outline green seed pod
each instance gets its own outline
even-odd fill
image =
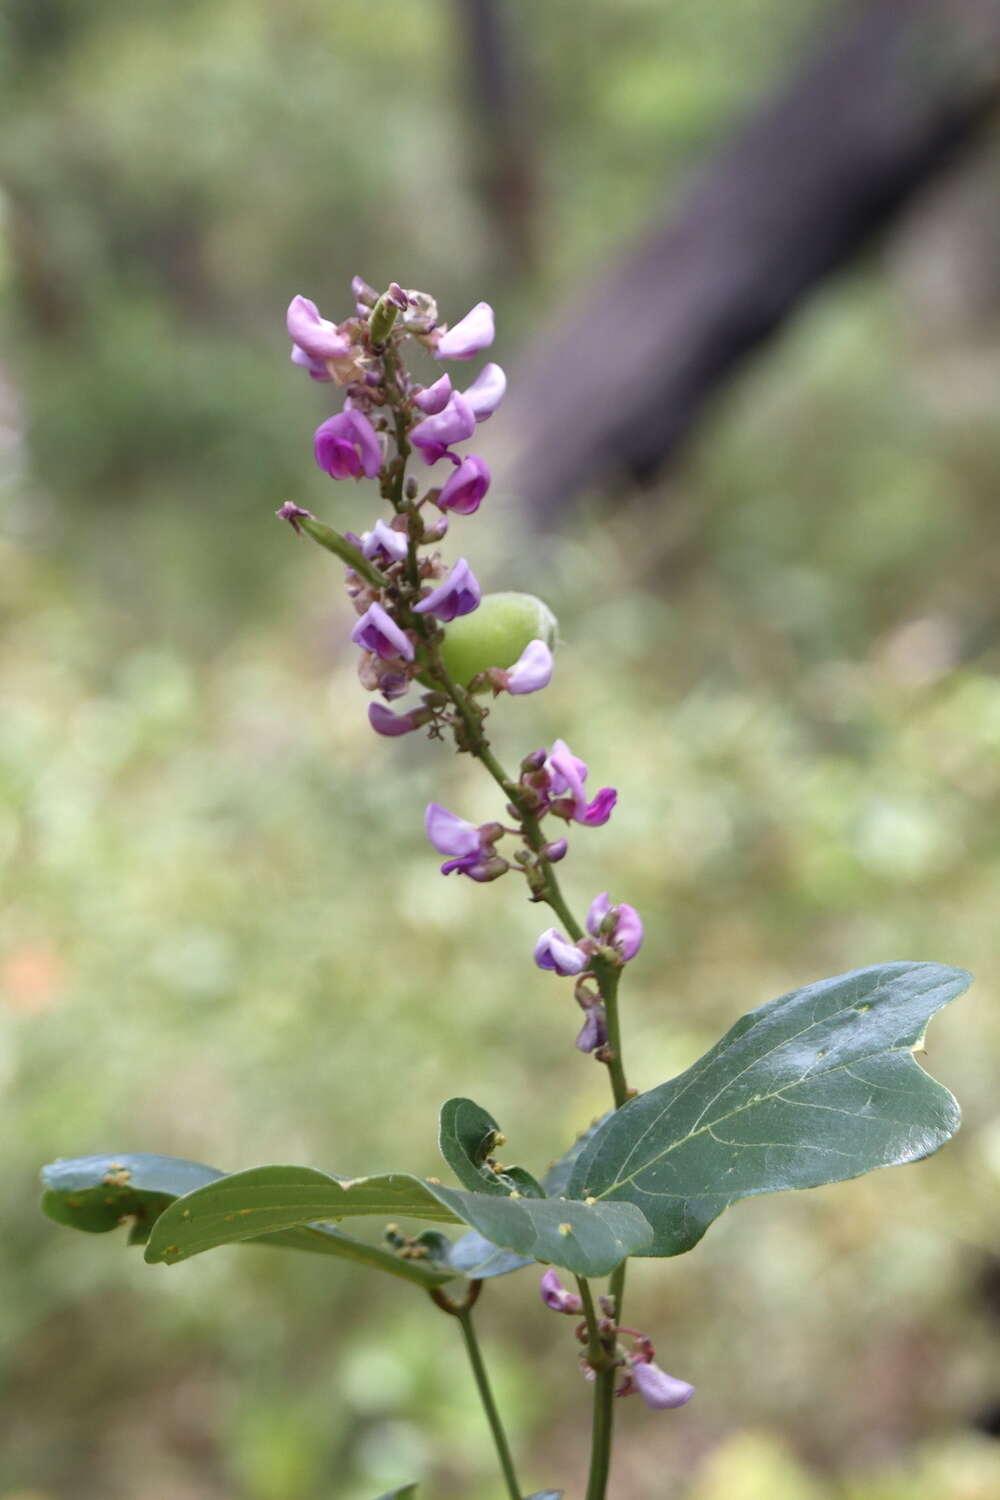
[[[517,660],[531,640],[542,639],[550,648],[555,646],[558,626],[556,618],[544,602],[533,595],[514,592],[501,592],[484,595],[478,608],[470,614],[457,618],[446,626],[441,653],[445,668],[455,682],[465,686],[478,674],[492,668],[509,669]]]

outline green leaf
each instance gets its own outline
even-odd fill
[[[226,1179],[221,1171],[198,1163],[152,1154],[138,1153],[113,1156],[98,1156],[57,1162],[42,1169],[43,1211],[57,1222],[91,1233],[113,1231],[126,1217],[134,1220],[128,1243],[145,1244],[158,1218],[178,1200],[200,1188]],[[455,1278],[460,1270],[432,1260],[405,1259],[382,1247],[365,1244],[330,1226],[302,1224],[276,1232],[248,1236],[253,1242],[353,1260],[423,1286],[437,1286]]]
[[[565,1153],[551,1165],[542,1180],[542,1187],[548,1196],[558,1196],[566,1194],[574,1166],[589,1142],[595,1134],[613,1115],[614,1111],[609,1111],[591,1124],[585,1131],[581,1133]]]
[[[378,1500],[412,1500],[417,1494],[417,1486],[415,1483],[406,1485],[382,1496]]]
[[[176,1198],[221,1178],[225,1174],[199,1163],[152,1154],[141,1153],[112,1156],[94,1156],[56,1162],[43,1168],[41,1178],[44,1189],[42,1210],[57,1222],[92,1234],[114,1230],[126,1217],[134,1220],[129,1243],[144,1243],[155,1220]]]
[[[537,1199],[470,1192],[400,1174],[341,1180],[310,1168],[272,1165],[241,1173],[210,1184],[167,1209],[157,1221],[145,1255],[148,1261],[174,1263],[216,1246],[326,1220],[358,1215],[394,1216],[470,1224],[495,1245],[588,1276],[607,1275],[626,1256],[651,1243],[653,1233],[640,1212],[630,1204],[588,1205],[563,1199]]]
[[[546,1197],[544,1189],[530,1173],[518,1166],[500,1168],[493,1161],[493,1151],[506,1142],[494,1117],[468,1098],[452,1098],[441,1107],[439,1129],[439,1147],[446,1161],[466,1188],[474,1192],[485,1192],[500,1196],[509,1196],[512,1192],[534,1198]]]
[[[516,1254],[499,1248],[477,1231],[471,1230],[452,1244],[447,1263],[458,1272],[471,1279],[482,1280],[504,1275],[535,1263],[532,1258]]]
[[[918,1160],[940,1147],[959,1128],[959,1109],[951,1094],[916,1065],[911,1052],[921,1045],[930,1016],[967,988],[972,978],[965,971],[927,963],[898,962],[864,969],[809,985],[744,1016],[719,1043],[683,1075],[629,1102],[596,1130],[574,1166],[567,1191],[575,1197],[636,1204],[654,1227],[655,1240],[638,1254],[670,1256],[689,1250],[724,1209],[739,1198],[782,1189],[812,1187],[854,1177],[873,1169]]]
[[[486,1111],[468,1098],[450,1098],[441,1108],[439,1120],[439,1147],[442,1155],[463,1186],[474,1192],[484,1192],[508,1197],[510,1189],[486,1163],[492,1157],[495,1147],[504,1140],[499,1125]]]

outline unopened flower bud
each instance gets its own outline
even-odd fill
[[[547,758],[547,752],[543,749],[539,749],[530,753],[523,758],[520,764],[522,774],[527,775],[541,770]]]
[[[550,863],[555,863],[561,861],[567,853],[568,847],[568,841],[565,837],[545,844],[541,851],[542,856]]]
[[[384,345],[392,330],[399,308],[389,292],[378,298],[370,315],[369,330],[372,343],[377,346]]]

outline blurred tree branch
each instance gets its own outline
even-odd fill
[[[705,166],[688,191],[535,339],[517,375],[503,425],[515,455],[513,482],[525,503],[542,516],[553,516],[586,487],[627,473],[638,480],[651,476],[691,436],[711,396],[826,278],[849,263],[928,180],[948,164],[993,115],[1000,95],[1000,0],[870,0],[848,8],[814,51]]]
[[[523,68],[503,6],[498,0],[456,0],[458,24],[463,46],[462,71],[468,110],[473,123],[471,151],[474,184],[486,208],[500,276],[528,272],[535,262],[535,172],[529,119],[530,108]]]

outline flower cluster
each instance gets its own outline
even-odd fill
[[[655,1350],[650,1339],[639,1331],[615,1323],[612,1299],[601,1297],[603,1315],[598,1325],[602,1342],[611,1347],[610,1358],[623,1373],[614,1393],[620,1397],[638,1393],[649,1407],[656,1410],[676,1409],[686,1404],[695,1393],[695,1387],[663,1371],[654,1361]],[[564,1289],[555,1270],[549,1269],[542,1276],[540,1289],[543,1302],[553,1311],[578,1316],[583,1312],[582,1298]],[[584,1375],[592,1381],[596,1373],[587,1356],[582,1356],[581,1363]],[[588,1326],[583,1322],[576,1329],[581,1344],[588,1341]],[[623,1334],[632,1342],[628,1350],[619,1341]]]
[[[618,800],[615,788],[588,789],[588,766],[560,739],[523,757],[516,779],[500,767],[484,731],[490,698],[530,694],[546,687],[552,675],[556,622],[543,602],[525,594],[485,594],[466,556],[448,566],[437,549],[453,519],[478,512],[492,480],[484,458],[459,449],[497,409],[505,394],[506,375],[490,361],[460,390],[447,372],[424,384],[413,378],[402,355],[408,341],[436,360],[469,361],[493,345],[493,310],[482,301],[450,329],[440,321],[433,297],[392,283],[382,295],[355,277],[353,314],[337,324],[324,318],[314,303],[298,295],[287,310],[293,362],[321,384],[335,384],[345,392],[342,408],[322,421],[314,436],[315,462],[332,480],[374,480],[390,510],[361,532],[339,535],[290,500],[277,513],[343,559],[348,594],[357,617],[349,638],[359,649],[359,678],[378,698],[369,705],[368,720],[376,734],[393,739],[422,729],[433,739],[450,735],[458,751],[478,758],[504,795],[503,819],[477,824],[432,801],[425,811],[425,833],[443,860],[440,870],[486,884],[510,872],[524,876],[531,901],[548,903],[562,923],[541,933],[533,951],[537,967],[574,979],[574,998],[585,1014],[575,1046],[608,1066],[617,1106],[630,1095],[620,1057],[616,1004],[618,973],[640,951],[644,929],[637,910],[602,893],[591,902],[584,928],[575,922],[562,896],[554,868],[567,856],[569,827],[606,825]],[[616,1323],[614,1306],[604,1298],[599,1329],[577,1328],[583,1343],[601,1338],[604,1364],[583,1359],[585,1374],[620,1367],[617,1395],[637,1392],[655,1409],[681,1406],[694,1390],[656,1367],[649,1338]],[[552,1309],[579,1317],[584,1303],[549,1270],[542,1279],[542,1299]],[[432,474],[426,489],[406,470],[414,452]],[[415,702],[390,708],[417,686],[424,689]]]
[[[469,361],[492,344],[495,330],[492,309],[482,301],[451,329],[441,322],[433,298],[393,283],[382,296],[355,277],[353,314],[338,324],[323,317],[314,302],[302,296],[293,297],[286,316],[294,363],[305,368],[313,380],[345,388],[344,406],[317,427],[313,443],[316,464],[333,479],[375,479],[395,514],[375,520],[370,530],[336,539],[348,565],[347,589],[359,617],[350,637],[362,650],[359,673],[363,685],[389,703],[406,695],[415,681],[437,683],[442,674],[443,627],[479,609],[484,595],[468,560],[460,557],[449,570],[433,547],[447,534],[450,513],[464,516],[476,513],[491,484],[488,466],[479,455],[454,451],[499,407],[507,382],[501,366],[488,362],[464,390],[455,389],[447,372],[426,386],[411,378],[401,354],[408,339],[438,360]],[[484,663],[471,690],[526,694],[548,685],[553,665],[549,640],[534,637],[519,643],[520,655]],[[381,735],[395,737],[426,726],[433,736],[457,722],[451,705],[433,690],[414,708],[397,713],[376,702],[369,710],[370,725]],[[406,457],[415,448],[431,468],[446,459],[452,472],[421,495],[414,479],[404,482]],[[279,512],[298,529],[315,518],[290,502]],[[352,548],[358,561],[350,567]]]

